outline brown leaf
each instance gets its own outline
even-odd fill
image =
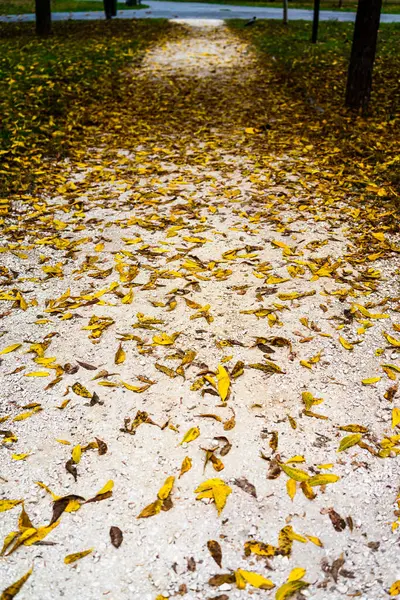
[[[53,512],[51,520],[49,526],[56,522],[65,510],[71,500],[80,500],[84,502],[85,498],[74,494],[70,494],[65,496],[58,499],[53,502]]]
[[[192,557],[191,557],[187,559],[187,570],[191,572],[195,572],[196,570],[196,562],[194,558]]]
[[[207,547],[212,557],[219,567],[221,568],[222,564],[222,550],[220,545],[217,541],[213,540],[211,540],[207,542]]]
[[[88,370],[96,370],[98,367],[92,365],[82,361],[77,360],[76,362],[82,367]]]
[[[255,486],[248,481],[246,477],[242,477],[234,480],[234,484],[241,488],[242,490],[251,495],[255,498],[257,498],[256,490]]]
[[[100,405],[104,404],[104,402],[100,400],[100,399],[97,393],[95,392],[93,392],[90,402],[90,406],[95,406],[93,405],[100,404]]]
[[[120,528],[116,526],[111,526],[110,529],[110,537],[112,545],[116,548],[119,548],[123,540],[123,534]]]
[[[281,472],[281,468],[280,468],[278,460],[274,458],[270,462],[269,471],[268,469],[267,478],[271,480],[276,479],[280,476]]]
[[[96,437],[97,447],[98,445],[98,453],[99,455],[103,455],[106,453],[107,453],[108,448],[107,444],[103,441]]]
[[[346,527],[346,521],[332,508],[334,507],[331,507],[327,508],[321,509],[321,514],[328,514],[335,530],[339,532],[343,531]]]
[[[229,600],[229,596],[225,594],[222,594],[217,596],[211,597],[210,597],[206,600]]]
[[[68,472],[73,476],[75,481],[77,481],[77,479],[78,475],[76,466],[73,459],[71,458],[65,463],[65,467],[67,471]]]
[[[70,374],[75,374],[79,369],[78,365],[71,365],[70,363],[66,363],[63,368],[65,373]]]
[[[224,584],[225,583],[234,583],[235,581],[235,575],[230,573],[226,573],[228,574],[219,574],[215,575],[209,579],[208,583],[212,586],[218,587]]]
[[[225,436],[217,436],[213,439],[215,439],[224,443],[224,446],[221,448],[220,453],[221,456],[226,456],[230,451],[232,447],[232,445],[229,441]]]

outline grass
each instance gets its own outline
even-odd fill
[[[178,2],[204,2],[214,4],[222,4],[240,6],[268,7],[273,8],[283,8],[283,4],[279,0],[275,2],[274,1],[240,0],[172,0]],[[341,8],[339,4],[339,0],[321,0],[321,10],[334,10],[343,12],[356,11],[358,2],[355,0],[343,0]],[[383,0],[382,9],[382,13],[389,13],[393,14],[400,13],[400,4],[399,0]],[[313,0],[289,0],[289,9],[313,9]]]
[[[103,10],[104,6],[102,0],[52,0],[51,7],[53,12],[86,12]],[[0,15],[17,14],[27,14],[35,12],[35,0],[0,0]],[[118,2],[117,6],[118,10],[135,10],[147,8],[149,7],[144,4],[136,6],[126,6],[124,2]]]
[[[83,140],[98,127],[105,131],[109,125],[108,114],[119,109],[119,103],[129,101],[128,94],[123,95],[125,82],[124,69],[134,61],[141,60],[145,48],[155,40],[159,39],[169,26],[165,21],[153,19],[149,20],[132,20],[83,22],[71,21],[53,23],[53,35],[44,39],[36,38],[32,24],[24,23],[0,24],[0,194],[33,189],[34,183],[46,177],[46,170],[43,166],[42,157],[80,156]]]
[[[337,150],[337,160],[346,161],[346,169],[358,169],[370,174],[371,182],[380,181],[398,190],[400,184],[398,123],[400,118],[400,84],[398,76],[400,69],[400,24],[385,24],[380,27],[373,77],[373,87],[368,118],[364,118],[345,109],[344,100],[348,64],[354,27],[352,23],[322,22],[319,29],[319,41],[315,45],[310,43],[311,23],[296,21],[288,27],[277,21],[260,21],[250,28],[244,28],[243,21],[231,20],[229,24],[235,31],[254,44],[266,63],[275,73],[275,85],[280,95],[281,110],[277,110],[280,126],[311,140],[315,147],[329,155],[329,147],[333,148],[329,160],[333,160]]]

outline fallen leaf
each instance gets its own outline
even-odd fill
[[[222,550],[220,545],[217,541],[213,540],[211,540],[207,542],[207,547],[212,557],[219,567],[223,566],[222,565]]]
[[[67,564],[71,564],[75,562],[92,553],[93,552],[93,548],[87,550],[67,555],[64,559],[64,563]]]
[[[123,534],[120,528],[116,526],[111,526],[110,529],[110,537],[112,545],[116,548],[119,548],[122,543],[123,539]]]

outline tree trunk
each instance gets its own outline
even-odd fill
[[[346,93],[346,105],[351,108],[360,109],[365,113],[367,109],[370,98],[372,86],[372,73],[375,55],[382,3],[382,0],[359,0],[354,31],[350,61],[349,66]]]
[[[314,10],[313,17],[312,36],[312,40],[311,40],[314,45],[317,41],[318,35],[319,17],[320,5],[320,0],[314,0]]]
[[[50,0],[35,0],[36,29],[37,35],[42,36],[46,36],[51,34],[51,7]]]
[[[283,22],[286,26],[288,23],[288,0],[283,0]]]
[[[103,0],[104,8],[105,15],[107,20],[111,19],[112,16],[114,16],[114,1],[112,0]]]

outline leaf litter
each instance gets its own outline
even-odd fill
[[[79,568],[80,560],[104,593],[126,597],[170,597],[190,587],[203,597],[211,597],[216,586],[223,591],[251,589],[253,598],[264,597],[273,586],[276,599],[288,598],[311,585],[314,598],[326,598],[326,571],[321,567],[322,547],[331,552],[346,551],[355,578],[345,578],[342,561],[333,568],[337,593],[364,594],[372,563],[378,558],[382,578],[372,583],[381,595],[397,593],[386,548],[400,526],[394,464],[400,451],[400,409],[395,406],[399,363],[398,317],[400,296],[391,283],[399,272],[399,241],[394,229],[395,212],[383,201],[374,203],[345,179],[325,148],[320,157],[297,133],[263,134],[262,122],[278,119],[286,98],[273,101],[267,88],[276,86],[276,76],[238,36],[223,28],[167,26],[162,42],[150,45],[140,65],[124,71],[121,83],[129,89],[137,112],[132,122],[127,106],[112,114],[109,130],[90,134],[87,148],[74,148],[71,159],[52,162],[52,183],[42,174],[41,192],[33,194],[26,189],[3,219],[5,238],[1,251],[5,263],[0,300],[6,308],[1,359],[6,368],[3,423],[9,418],[10,428],[1,430],[6,459],[0,475],[5,481],[3,550],[9,584],[2,596],[11,598],[26,584],[36,590],[39,569],[22,576],[22,547],[38,545],[45,558]],[[50,568],[59,595],[74,598],[81,595],[72,574],[68,590]],[[103,572],[113,545],[121,562],[110,572]],[[198,565],[183,574],[182,551]],[[128,582],[125,554],[138,568]],[[374,557],[367,539],[383,539]],[[138,538],[140,550],[133,558],[128,546]],[[29,468],[50,485],[32,482]],[[171,559],[171,543],[179,549],[175,563]],[[123,580],[131,592],[117,592]],[[33,514],[42,525],[33,525],[27,513]],[[269,98],[271,112],[267,115],[263,98]],[[323,402],[323,416],[312,408]],[[30,459],[12,462],[12,454]],[[227,573],[212,574],[223,565]],[[16,223],[25,227],[17,236]]]

